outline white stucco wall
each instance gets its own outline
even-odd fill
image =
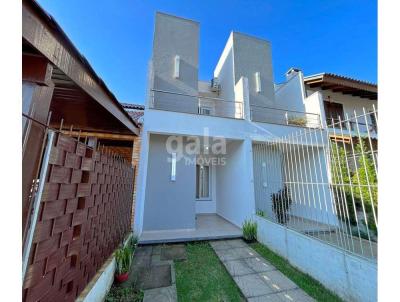
[[[356,111],[356,114],[359,115],[363,114],[363,107],[368,112],[373,110],[373,105],[378,110],[378,105],[377,100],[372,100],[365,98],[361,98],[357,96],[354,96],[337,92],[332,92],[334,91],[328,89],[326,90],[322,90],[318,88],[314,88],[306,87],[307,96],[310,96],[317,91],[321,93],[323,101],[327,101],[329,96],[331,102],[339,103],[343,105],[343,110],[345,115],[347,114],[349,118],[354,116],[354,111]],[[361,123],[365,123],[363,118],[358,121]],[[367,117],[368,123],[371,123],[371,119]],[[322,111],[324,111],[323,102],[322,104]]]
[[[227,146],[227,151],[225,156],[226,160],[226,165],[217,166],[217,214],[218,214],[237,226],[241,227],[245,219],[251,218],[254,211],[254,195],[252,179],[253,179],[251,149],[251,143],[249,139],[244,141],[236,141],[230,142]]]
[[[295,216],[302,217],[312,220],[335,226],[339,223],[335,211],[332,193],[329,186],[327,165],[327,161],[323,147],[311,147],[291,145],[287,149],[283,169],[285,182],[289,183],[292,199],[291,214]],[[296,183],[295,185],[290,183]]]
[[[234,86],[235,86],[233,52],[233,37],[231,33],[226,44],[214,71],[214,77],[218,77],[219,82],[221,87],[219,97],[227,101],[235,101]]]
[[[156,13],[155,24],[150,76],[151,76],[152,89],[197,96],[198,92],[198,64],[199,60],[198,56],[199,48],[199,24],[193,21],[161,13]],[[185,112],[197,112],[197,99],[192,97],[158,92],[153,92],[154,96],[154,102],[156,107],[169,109],[174,108],[184,108]],[[179,78],[174,77],[176,56],[179,56]]]
[[[334,211],[332,195],[328,183],[326,160],[323,148],[314,146],[310,147],[302,146],[300,141],[294,143],[282,145],[253,144],[253,159],[254,185],[256,204],[256,209],[262,210],[267,217],[274,220],[275,216],[272,210],[271,194],[276,193],[286,185],[289,189],[292,202],[289,212],[292,215],[336,226],[338,222]],[[315,139],[314,143],[318,143]]]
[[[349,253],[318,240],[304,235],[289,229],[260,217],[255,216],[258,226],[258,241],[264,244],[269,248],[283,257],[300,270],[308,274],[320,282],[326,287],[334,292],[346,301],[363,302],[373,302],[377,301],[377,263]]]
[[[248,80],[250,103],[251,105],[266,106],[270,106],[274,107],[275,103],[274,83],[273,78],[272,61],[271,46],[268,41],[237,32],[233,32],[232,35],[233,39],[234,69],[234,80],[236,84],[239,81],[241,77],[246,77]],[[261,84],[261,92],[256,92],[256,78],[255,73],[260,72]]]
[[[297,72],[284,83],[278,86],[275,92],[275,102],[277,107],[289,110],[303,112],[308,112],[305,107],[304,100],[305,95],[304,88],[304,82],[303,77],[301,72]]]

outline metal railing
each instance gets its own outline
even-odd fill
[[[367,134],[361,133],[359,121],[377,113],[374,111],[350,118],[347,116],[337,122],[331,121],[332,129],[303,129],[269,142],[254,144],[253,152],[255,195],[257,210],[257,214],[286,227],[333,245],[347,251],[369,259],[376,259],[377,255],[378,233],[378,193],[377,162],[376,157],[377,151],[377,137],[367,130]],[[354,124],[354,134],[350,139],[343,126],[350,128],[350,123]]]
[[[369,116],[372,117],[371,120],[375,120],[376,113],[375,109],[368,114],[366,112],[363,108],[363,114],[359,115],[354,110],[354,117],[350,118],[353,119],[347,123],[340,120],[340,118],[327,118],[326,123],[328,128],[333,128],[340,129],[340,125],[344,130],[347,130],[353,132],[357,132],[357,127],[361,134],[369,133],[372,135],[377,135],[378,130],[376,124],[369,121],[367,117]]]
[[[267,107],[263,106],[251,105],[250,108],[251,119],[252,121],[285,125],[305,127],[312,128],[317,128],[321,127],[321,123],[319,114],[309,113],[297,111]]]
[[[150,92],[150,108],[154,109],[177,112],[222,117],[240,119],[244,119],[244,105],[242,102],[228,101],[218,98],[190,95],[182,93],[151,89]]]

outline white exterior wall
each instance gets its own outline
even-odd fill
[[[282,156],[282,152],[275,147],[268,146],[264,144],[255,144],[253,147],[253,161],[254,183],[256,210],[262,210],[268,218],[274,219],[275,216],[272,210],[271,194],[275,193],[282,189],[284,184],[283,185],[284,177],[282,171],[282,164],[283,160]]]
[[[268,41],[240,33],[234,31],[231,35],[233,39],[234,69],[234,82],[236,83],[243,77],[248,78],[249,96],[250,105],[275,107],[275,98],[272,65],[272,60],[271,47]],[[256,92],[256,78],[255,73],[260,72],[261,84],[261,92]]]
[[[304,112],[308,112],[305,107],[304,101],[305,95],[304,86],[304,82],[302,72],[297,72],[284,83],[278,86],[275,90],[275,102],[277,107],[294,111]]]
[[[291,214],[295,216],[301,217],[331,225],[338,225],[338,219],[334,212],[334,200],[329,185],[328,177],[327,160],[325,153],[322,147],[304,147],[290,146],[288,152],[292,153],[285,156],[289,160],[284,162],[284,165],[285,182],[295,182],[301,185],[289,185],[293,202],[291,208]],[[285,171],[290,171],[291,174],[287,173]],[[296,167],[293,170],[292,166]]]
[[[235,87],[234,66],[233,41],[233,37],[232,33],[231,33],[214,71],[214,77],[218,77],[219,82],[221,86],[221,90],[218,96],[226,101],[235,101],[234,85]]]
[[[357,96],[354,96],[337,92],[333,92],[332,90],[324,90],[313,88],[306,87],[307,95],[310,96],[317,91],[321,94],[323,102],[327,100],[329,95],[331,102],[339,103],[343,105],[343,110],[345,115],[347,114],[349,118],[354,116],[354,111],[356,111],[356,114],[359,115],[363,114],[363,107],[368,112],[373,110],[373,105],[378,110],[378,105],[377,100],[372,100],[365,98],[361,98]],[[321,112],[325,115],[323,104],[322,102]],[[359,122],[361,123],[365,123],[364,119],[360,119]],[[368,123],[371,123],[371,121],[368,116]]]
[[[218,214],[239,227],[241,227],[245,219],[250,219],[254,212],[254,195],[252,179],[253,179],[252,166],[251,143],[248,139],[244,141],[237,141],[229,142],[227,146],[227,153],[224,157],[226,158],[226,165],[217,166],[217,214]]]
[[[318,91],[315,91],[310,95],[305,98],[304,102],[305,108],[305,112],[316,114],[318,114],[320,119],[321,125],[325,125],[326,118],[325,113],[323,105],[323,98],[322,94]]]
[[[377,263],[354,255],[314,238],[309,237],[263,218],[255,215],[258,226],[258,241],[264,244],[269,248],[289,261],[291,265],[308,274],[320,282],[325,286],[347,301],[362,302],[372,302],[377,301]]]
[[[276,193],[283,188],[286,183],[290,191],[292,203],[289,214],[332,225],[338,225],[338,220],[333,210],[333,198],[328,183],[325,153],[322,147],[311,147],[301,146],[301,140],[296,144],[288,144],[283,147],[275,145],[257,144],[253,145],[253,160],[254,182],[256,209],[262,210],[269,219],[275,219],[275,215],[272,210],[271,194]],[[320,142],[315,139],[315,143]]]

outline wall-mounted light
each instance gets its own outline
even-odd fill
[[[259,93],[262,91],[261,84],[261,79],[260,72],[256,72],[255,75],[255,84],[256,92]]]
[[[178,55],[176,55],[174,59],[174,78],[176,78],[176,79],[180,77],[180,56]]]
[[[176,153],[172,153],[171,156],[171,181],[175,181],[176,179]]]

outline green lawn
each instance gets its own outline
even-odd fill
[[[340,298],[328,290],[320,283],[308,275],[302,272],[290,265],[288,261],[273,252],[265,246],[257,242],[249,245],[255,250],[262,256],[301,288],[312,297],[318,301],[330,302],[331,301],[342,301]]]
[[[187,260],[175,262],[176,278],[176,282],[178,301],[184,302],[189,301],[245,301],[239,290],[211,247],[206,241],[202,243],[194,243],[186,245],[187,256]]]

